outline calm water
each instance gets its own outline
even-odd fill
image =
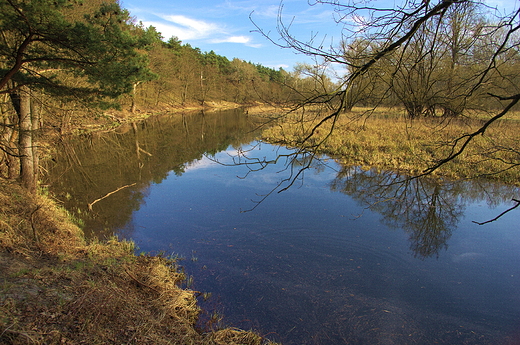
[[[307,156],[291,163],[284,159],[260,169],[253,158],[270,160],[292,151],[254,141],[256,126],[239,111],[220,113],[158,118],[123,129],[119,133],[88,137],[65,143],[62,152],[48,168],[51,189],[69,210],[84,220],[87,233],[102,237],[115,233],[134,240],[141,251],[179,255],[188,274],[193,277],[192,289],[213,293],[209,300],[201,302],[206,309],[224,316],[222,324],[257,330],[271,339],[289,344],[516,344],[520,341],[520,233],[518,208],[507,214],[498,221],[481,226],[471,222],[491,219],[513,205],[507,200],[520,195],[519,189],[483,182],[436,183],[426,180],[416,180],[403,184],[388,186],[397,176],[338,166],[333,160],[315,160],[290,189],[276,193],[287,184],[286,179],[308,163]],[[128,186],[93,205],[90,213],[87,204],[123,186]]]

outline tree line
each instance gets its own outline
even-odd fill
[[[441,164],[458,156],[476,135],[482,134],[494,122],[510,111],[520,99],[519,44],[519,12],[498,14],[482,3],[466,0],[426,1],[409,1],[392,9],[362,6],[353,1],[319,1],[315,3],[333,5],[342,28],[338,45],[329,47],[298,40],[282,20],[278,20],[278,32],[282,40],[272,39],[273,43],[316,57],[316,64],[298,64],[292,73],[237,59],[230,60],[213,52],[204,52],[174,37],[165,40],[156,29],[134,22],[129,13],[116,2],[63,0],[0,0],[0,175],[9,178],[19,177],[28,189],[35,190],[39,167],[35,133],[50,117],[59,131],[81,116],[95,116],[95,108],[122,107],[132,112],[140,108],[196,104],[203,105],[210,101],[226,101],[247,104],[258,102],[307,105],[324,104],[330,111],[321,123],[336,119],[354,106],[400,106],[412,118],[428,116],[459,117],[469,110],[496,112],[478,129],[454,139],[452,152]],[[328,65],[342,66],[345,72],[333,78]]]
[[[333,5],[342,26],[340,44],[328,47],[322,43],[317,47],[310,42],[300,41],[279,18],[278,34],[286,43],[282,46],[316,57],[316,65],[299,66],[319,83],[321,91],[309,97],[308,103],[325,102],[337,105],[341,102],[342,109],[349,110],[354,106],[387,106],[404,108],[409,118],[436,116],[458,117],[467,111],[492,111],[503,107],[504,100],[511,95],[517,95],[520,90],[518,12],[500,15],[491,8],[482,3],[471,1],[441,1],[411,2],[391,9],[366,6],[348,1],[317,1],[317,3]],[[345,70],[334,84],[330,79],[331,69],[335,66]]]
[[[140,103],[146,106],[156,106],[160,104],[176,105],[193,104],[203,105],[208,101],[226,101],[244,104],[256,102],[283,102],[292,97],[290,91],[282,86],[294,77],[283,69],[274,69],[236,58],[231,60],[212,51],[208,52],[203,52],[199,49],[181,41],[176,37],[171,37],[166,42],[162,39],[158,39],[152,46],[149,52],[150,62],[150,67],[157,75],[157,79],[141,85],[137,93]]]
[[[71,0],[0,0],[0,176],[11,179],[19,177],[25,187],[32,191],[36,190],[39,170],[37,132],[49,119],[57,130],[63,130],[78,118],[88,116],[99,116],[95,109],[124,108],[134,113],[137,108],[194,104],[203,105],[209,101],[225,101],[241,103],[266,102],[285,102],[300,97],[294,88],[283,86],[292,84],[295,76],[281,69],[275,69],[237,59],[230,60],[213,52],[204,52],[173,37],[166,41],[154,27],[146,27],[134,21],[127,10],[121,8],[117,1],[90,0],[86,2]]]

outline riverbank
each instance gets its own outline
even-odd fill
[[[232,109],[247,108],[248,114],[259,116],[269,116],[276,113],[282,113],[287,110],[281,106],[255,102],[255,103],[242,104],[222,101],[218,102],[207,102],[203,105],[197,104],[189,104],[173,106],[169,105],[160,105],[154,108],[138,109],[133,113],[125,109],[118,110],[112,109],[104,111],[95,110],[95,113],[84,112],[68,119],[64,122],[63,118],[58,116],[52,116],[47,117],[47,121],[46,128],[60,128],[60,134],[76,134],[86,132],[112,130],[125,123],[137,122],[153,116],[168,114],[185,114],[204,111],[205,112],[212,112]]]
[[[202,293],[181,287],[185,278],[178,268],[175,260],[163,257],[135,256],[133,243],[112,238],[105,242],[85,240],[81,229],[75,225],[71,216],[42,191],[39,195],[30,195],[14,181],[1,180],[0,188],[0,343],[11,344],[199,344],[207,345],[242,344],[271,344],[256,333],[232,328],[218,329],[214,324],[196,325],[201,311],[197,303],[197,296]],[[87,130],[93,131],[114,128],[123,123],[136,121],[160,113],[175,113],[170,109],[157,109],[130,115],[122,112],[105,114],[97,119],[75,119],[65,133],[76,133]],[[239,106],[227,104],[204,109],[210,111]],[[198,111],[202,109],[179,108],[177,112]]]
[[[459,149],[468,135],[481,127],[492,114],[475,112],[459,118],[450,118],[434,117],[409,120],[403,110],[392,108],[379,108],[375,110],[366,108],[354,108],[350,112],[341,114],[333,124],[330,120],[318,128],[314,127],[331,112],[307,110],[304,114],[300,111],[287,114],[278,121],[276,126],[269,127],[262,135],[267,142],[291,146],[303,146],[318,153],[333,157],[346,166],[358,166],[363,168],[391,171],[410,176],[419,175]],[[518,132],[520,128],[520,112],[516,111],[508,114],[487,129],[485,135],[475,136],[472,141],[459,156],[430,173],[432,177],[455,179],[473,179],[484,178],[508,184],[520,185],[520,170],[516,169],[518,158]]]
[[[236,329],[200,330],[195,327],[200,310],[195,299],[198,292],[179,287],[185,276],[180,273],[174,260],[162,257],[134,256],[132,243],[112,238],[106,242],[86,241],[81,230],[74,225],[67,213],[44,195],[30,195],[16,183],[1,181],[0,189],[0,343],[7,344],[198,344],[263,344],[268,342],[257,334]]]

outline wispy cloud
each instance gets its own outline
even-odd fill
[[[194,170],[201,169],[209,168],[217,164],[215,161],[211,160],[206,157],[202,157],[204,158],[198,160],[194,160],[185,164],[185,169],[186,171],[190,170],[190,171]]]
[[[163,36],[176,36],[182,40],[187,40],[204,39],[212,35],[216,32],[222,32],[223,27],[215,23],[208,22],[206,21],[193,19],[182,15],[160,15],[159,17],[163,19],[165,23],[156,22],[150,25],[157,27],[163,34]]]
[[[212,38],[211,43],[241,43],[246,44],[250,42],[251,40],[251,38],[244,36],[231,36],[224,38],[219,38],[213,39]]]
[[[284,69],[288,69],[290,66],[286,64],[280,63],[282,64],[267,64],[266,67],[269,67],[275,69],[283,68]]]
[[[266,6],[255,9],[254,12],[255,14],[268,18],[277,18],[279,11],[279,6],[277,5],[269,5],[271,6]]]
[[[279,7],[279,3],[273,4],[267,4],[263,2],[259,2],[258,0],[248,0],[244,1],[226,1],[218,6],[220,8],[224,11],[230,11],[244,13],[242,14],[247,15],[253,12],[257,15],[264,16],[262,17],[276,18],[278,11]]]
[[[257,48],[259,48],[263,45],[259,44],[254,44],[250,41],[252,41],[251,37],[245,36],[226,36],[228,37],[216,38],[209,41],[212,43],[234,43],[243,44],[250,47]]]
[[[195,19],[181,15],[155,15],[163,20],[161,21],[142,21],[145,26],[152,25],[167,39],[173,36],[178,37],[181,41],[204,40],[210,43],[216,44],[225,43],[232,43],[243,44],[250,47],[257,48],[262,46],[259,44],[254,44],[251,37],[244,35],[233,35],[227,26],[213,22]]]

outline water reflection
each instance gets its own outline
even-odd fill
[[[211,155],[226,149],[229,145],[238,147],[251,141],[255,135],[254,130],[258,124],[245,116],[241,109],[230,111],[160,116],[154,117],[144,122],[122,125],[116,132],[87,134],[81,137],[62,141],[56,155],[46,162],[47,173],[44,183],[48,185],[56,196],[73,215],[84,222],[87,235],[95,234],[101,237],[111,236],[115,229],[124,227],[130,220],[133,212],[139,210],[148,194],[148,189],[151,184],[161,183],[169,174],[182,175],[189,163],[199,160],[205,155]],[[93,201],[109,196],[99,201],[92,205]]]
[[[388,226],[404,230],[410,234],[411,249],[416,256],[422,257],[439,256],[439,251],[446,248],[448,240],[464,212],[464,207],[459,197],[461,193],[459,184],[453,183],[441,183],[435,180],[423,179],[404,180],[399,176],[389,172],[364,171],[356,168],[344,168],[331,183],[331,189],[347,194],[373,210],[383,215],[383,220]]]
[[[255,328],[287,344],[428,344],[503,344],[513,340],[520,323],[520,303],[518,299],[520,238],[509,213],[502,221],[480,228],[469,220],[482,221],[497,213],[488,207],[508,208],[503,202],[518,194],[518,188],[479,181],[445,182],[423,179],[394,184],[403,177],[388,173],[341,167],[331,160],[255,142],[251,129],[256,127],[240,111],[157,118],[124,127],[117,133],[96,134],[63,144],[61,151],[48,166],[50,174],[47,182],[69,210],[86,221],[86,230],[102,237],[115,233],[133,239],[144,252],[175,252],[186,258],[186,271],[194,276],[194,290],[214,293],[210,303],[224,312],[226,323],[243,328]],[[243,212],[252,206],[259,205],[253,212]]]
[[[331,190],[340,192],[350,196],[366,207],[383,215],[382,221],[389,227],[403,230],[410,234],[411,249],[416,257],[426,258],[433,256],[439,257],[440,251],[448,247],[448,241],[459,222],[465,213],[465,207],[468,202],[476,202],[485,201],[491,206],[507,202],[520,192],[518,187],[482,181],[447,181],[431,178],[409,179],[403,176],[390,172],[384,172],[373,170],[364,170],[357,167],[343,167],[330,185]]]

